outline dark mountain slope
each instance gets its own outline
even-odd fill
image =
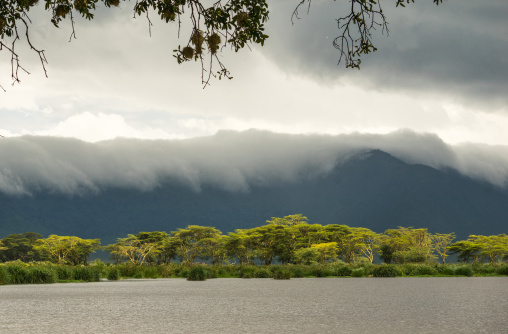
[[[74,196],[40,193],[33,196],[14,197],[0,194],[0,237],[13,233],[32,231],[44,234],[75,235],[86,238],[101,238],[105,244],[129,233],[158,230],[172,231],[192,224],[214,226],[225,232],[262,225],[269,217],[300,213],[306,215],[312,223],[329,224],[336,223],[370,228],[378,232],[399,226],[428,227],[431,232],[455,232],[459,238],[465,238],[470,234],[493,234],[506,233],[508,224],[508,196],[507,192],[462,176],[452,171],[444,172],[422,165],[409,165],[381,151],[372,151],[353,158],[326,174],[310,179],[302,177],[301,181],[291,184],[283,183],[273,184],[268,187],[253,187],[249,193],[228,192],[220,189],[208,187],[197,193],[181,185],[169,184],[149,192],[121,189],[107,189],[96,195]]]

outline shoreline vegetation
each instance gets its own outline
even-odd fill
[[[365,228],[334,224],[328,225],[310,224],[307,217],[297,214],[281,218],[273,217],[265,225],[249,229],[238,229],[225,235],[214,227],[191,225],[168,233],[163,231],[141,232],[117,239],[117,243],[101,246],[101,239],[84,239],[74,236],[49,235],[46,239],[37,233],[12,234],[0,240],[0,284],[13,284],[98,281],[102,278],[113,280],[124,278],[186,278],[190,280],[202,280],[210,278],[264,278],[285,279],[301,277],[397,277],[420,276],[483,276],[508,275],[508,236],[504,234],[490,236],[472,235],[466,240],[454,242],[455,234],[429,233],[426,228],[400,227],[377,233]],[[104,263],[99,259],[89,262],[89,257],[98,250],[109,251],[111,263]],[[451,255],[456,255],[458,263],[447,264],[446,259]],[[376,265],[375,260],[384,262]]]
[[[173,263],[160,265],[107,264],[97,259],[87,266],[77,266],[57,265],[49,263],[31,263],[15,262],[0,264],[0,285],[13,284],[41,284],[60,283],[114,281],[124,279],[182,278],[192,281],[200,281],[216,278],[239,278],[248,279],[252,278],[283,279],[315,277],[319,278],[382,277],[491,277],[508,276],[508,264],[436,264],[409,263],[405,264],[374,264],[354,265],[337,262],[324,264],[302,265],[287,264],[265,265],[248,265],[228,264],[224,265],[196,264],[189,265]]]

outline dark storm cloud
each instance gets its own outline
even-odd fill
[[[296,72],[313,77],[319,81],[334,81],[340,78],[351,79],[364,86],[377,90],[401,91],[417,95],[441,94],[453,101],[470,104],[484,111],[508,110],[508,22],[508,2],[503,0],[483,1],[466,0],[462,1],[444,1],[442,5],[436,6],[430,1],[419,1],[404,8],[395,8],[395,1],[381,1],[389,26],[389,38],[379,32],[374,34],[374,44],[378,47],[378,51],[363,58],[360,71],[345,69],[343,65],[336,66],[339,54],[331,44],[338,31],[334,20],[347,11],[348,1],[312,1],[309,16],[304,10],[299,13],[301,18],[292,27],[289,19],[294,2],[288,0],[273,2],[268,32],[273,32],[266,49],[271,58],[277,62],[281,68],[289,72]]]
[[[199,191],[203,185],[212,185],[231,191],[248,191],[252,185],[266,185],[275,182],[294,182],[327,172],[357,153],[373,149],[381,149],[409,163],[419,163],[438,168],[453,168],[466,175],[503,187],[508,186],[508,146],[463,145],[455,147],[446,144],[437,136],[430,134],[419,134],[409,131],[400,131],[385,135],[373,135],[357,134],[333,136],[323,135],[297,135],[277,134],[264,131],[251,130],[243,132],[223,131],[213,136],[181,140],[152,140],[118,139],[96,143],[87,143],[75,139],[31,136],[12,138],[1,138],[0,143],[0,192],[20,195],[32,194],[42,190],[68,194],[95,193],[107,187],[132,188],[147,192],[169,180],[177,181]]]

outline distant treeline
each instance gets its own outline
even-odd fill
[[[467,240],[454,242],[454,233],[442,234],[438,233],[432,234],[425,228],[399,227],[395,229],[388,229],[382,235],[365,228],[333,224],[329,225],[309,224],[307,217],[298,214],[280,218],[274,217],[265,225],[255,228],[238,230],[224,235],[217,228],[193,225],[169,233],[161,231],[143,232],[118,239],[116,243],[101,247],[100,239],[83,239],[73,236],[50,235],[47,239],[36,233],[12,234],[0,240],[0,262],[6,262],[19,260],[24,262],[47,261],[57,264],[77,265],[82,264],[87,265],[89,256],[96,251],[102,249],[109,251],[112,260],[117,264],[128,262],[136,265],[149,264],[167,264],[171,262],[180,262],[188,265],[200,260],[215,264],[237,263],[243,265],[258,263],[270,265],[275,262],[283,264],[307,264],[333,262],[339,260],[347,264],[373,263],[376,254],[386,263],[402,264],[407,263],[427,263],[439,261],[444,264],[449,254],[457,254],[459,262],[468,263],[500,262],[508,260],[508,236],[504,234],[492,236],[471,235]]]
[[[224,235],[217,228],[193,225],[169,233],[161,231],[143,232],[118,239],[116,243],[101,247],[100,239],[83,239],[73,236],[50,235],[47,239],[36,233],[12,234],[0,240],[0,262],[6,262],[19,260],[24,262],[47,261],[57,264],[76,265],[80,264],[87,265],[89,256],[96,251],[102,249],[109,251],[112,260],[117,264],[127,262],[135,265],[150,264],[168,264],[172,262],[179,262],[189,265],[197,261],[210,263],[214,265],[233,263],[244,265],[257,263],[268,265],[275,263],[308,265],[318,263],[322,264],[339,261],[349,264],[372,264],[376,255],[386,263],[391,264],[445,262],[449,254],[457,254],[459,262],[470,263],[500,262],[508,260],[508,236],[504,234],[492,236],[471,235],[467,240],[454,242],[454,233],[442,234],[438,233],[432,234],[425,228],[399,227],[395,229],[388,229],[382,235],[365,228],[333,224],[329,225],[309,224],[307,217],[298,214],[280,218],[274,217],[265,225],[255,228],[238,230]]]

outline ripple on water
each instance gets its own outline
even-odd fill
[[[127,280],[107,282],[40,285],[16,285],[0,286],[0,333],[265,333],[504,333],[508,327],[508,278],[502,277],[474,278],[307,278],[278,281],[271,279],[213,279],[202,282],[190,282],[183,279]]]

